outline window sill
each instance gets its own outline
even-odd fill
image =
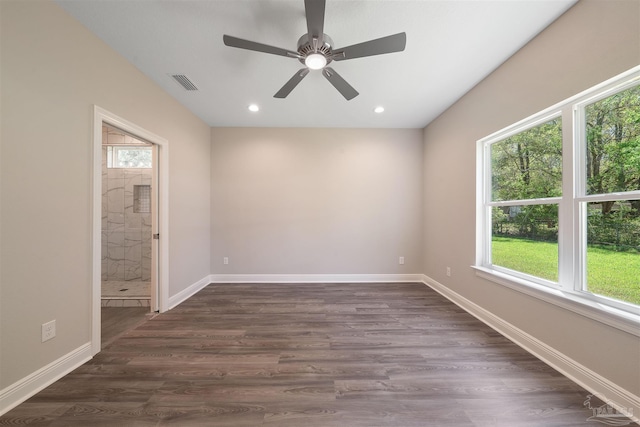
[[[476,271],[477,276],[501,285],[560,307],[631,334],[640,337],[640,313],[634,314],[582,297],[578,294],[566,292],[561,290],[547,287],[485,267],[477,266],[472,266]]]

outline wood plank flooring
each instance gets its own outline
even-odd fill
[[[542,426],[546,427],[599,425],[586,419],[593,413],[582,404],[590,394],[422,284],[212,284],[178,307],[145,322],[112,342],[97,357],[0,418],[0,425],[77,426],[270,426],[277,427],[380,426]]]
[[[101,307],[101,349],[105,349],[109,345],[116,339],[129,330],[139,325],[152,316],[149,307]]]

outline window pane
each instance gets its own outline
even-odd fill
[[[602,194],[616,192],[640,190],[640,86],[636,86],[589,105],[585,107],[586,131],[587,138],[586,163],[586,170],[587,194]]]
[[[558,205],[547,204],[549,205],[533,205],[498,207],[492,208],[492,264],[556,282],[558,281]]]
[[[114,147],[116,155],[115,167],[124,168],[152,168],[152,151],[150,147]]]
[[[593,293],[640,305],[640,200],[627,200],[613,202],[587,203],[587,290]]]
[[[492,200],[496,201],[529,199],[561,196],[562,162],[562,142],[561,119],[557,118],[548,122],[515,135],[491,145],[492,189]]]

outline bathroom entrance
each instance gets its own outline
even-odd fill
[[[168,250],[169,228],[168,220],[169,196],[168,188],[169,148],[168,140],[102,108],[94,106],[93,126],[92,239],[91,319],[92,325],[91,351],[94,356],[116,336],[138,324],[127,313],[135,312],[139,319],[144,320],[150,313],[167,311],[170,303],[168,292],[169,262]]]
[[[157,311],[157,286],[155,286],[153,238],[154,217],[157,213],[154,179],[157,168],[157,149],[155,145],[142,140],[114,126],[103,124],[102,129],[102,204],[101,243],[101,307],[146,307],[148,311]],[[122,310],[123,315],[131,310]]]

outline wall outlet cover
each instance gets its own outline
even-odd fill
[[[57,321],[53,320],[42,324],[41,330],[42,338],[42,342],[48,341],[56,336],[56,322]]]

